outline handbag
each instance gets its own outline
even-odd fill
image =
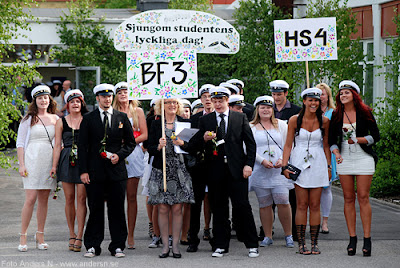
[[[293,172],[295,173],[289,173],[289,176],[291,180],[296,181],[301,172],[301,170],[295,166],[291,164],[288,164],[287,167],[288,170]]]

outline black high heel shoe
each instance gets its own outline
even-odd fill
[[[165,258],[169,257],[170,250],[167,250],[169,251],[165,253],[161,253],[159,256],[159,258]]]
[[[363,254],[364,257],[368,257],[371,256],[371,252],[372,246],[371,241],[371,237],[367,238],[364,237]]]
[[[173,258],[181,258],[182,254],[181,256],[181,253],[176,253],[172,252],[173,256]]]
[[[347,247],[347,251],[349,256],[354,256],[356,253],[357,240],[357,236],[351,237],[350,235],[350,242],[348,246]]]

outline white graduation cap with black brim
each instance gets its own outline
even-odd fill
[[[46,85],[38,85],[32,90],[31,94],[32,98],[34,98],[38,97],[42,95],[50,95],[51,93],[51,89]]]
[[[245,105],[244,100],[244,96],[242,95],[233,95],[229,97],[229,105],[231,106],[235,106],[235,105],[244,107]]]
[[[64,102],[67,103],[73,99],[75,98],[82,97],[80,98],[84,99],[84,96],[81,90],[77,89],[72,89],[74,90],[70,90],[65,94],[64,98]]]
[[[114,91],[116,95],[120,90],[124,89],[128,90],[128,83],[126,82],[121,82],[117,83],[114,87]]]
[[[209,91],[210,89],[215,87],[214,85],[210,84],[204,84],[204,86],[203,84],[199,90],[199,95],[201,98],[201,95],[205,93],[209,93]]]
[[[227,97],[229,98],[231,94],[231,91],[228,89],[224,87],[220,86],[216,87],[215,87],[211,89],[210,88],[210,92],[211,98],[216,98]]]
[[[303,99],[307,97],[313,98],[320,99],[321,93],[322,95],[322,90],[318,88],[307,88],[309,89],[305,89],[301,94],[301,96]]]
[[[360,93],[360,89],[358,85],[354,82],[350,80],[344,80],[339,83],[339,91],[343,89],[351,89],[355,90],[359,95]]]
[[[270,96],[261,96],[257,97],[253,105],[255,106],[260,105],[267,105],[272,107],[274,104],[274,99]]]
[[[113,95],[115,94],[114,89],[114,85],[110,84],[103,83],[105,84],[100,84],[94,87],[93,91],[96,96],[98,95],[105,96]]]
[[[242,88],[244,88],[244,82],[238,79],[231,79],[225,82],[228,83],[229,83],[234,85],[238,87],[239,86]]]
[[[191,108],[192,112],[195,110],[193,109],[200,108],[204,107],[203,104],[200,99],[196,99],[198,100],[193,101],[191,105]]]
[[[289,87],[289,85],[286,81],[282,80],[274,80],[269,83],[271,93],[272,92],[284,92],[288,91]]]
[[[240,90],[239,89],[236,85],[226,82],[222,82],[224,83],[220,83],[219,87],[224,87],[230,90],[231,92],[231,94],[239,94]]]
[[[185,99],[179,99],[181,102],[183,106],[183,108],[191,108],[191,104],[189,100]]]

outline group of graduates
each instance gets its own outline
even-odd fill
[[[171,249],[173,258],[181,258],[179,245],[182,229],[184,204],[190,204],[190,222],[187,236],[188,252],[197,252],[199,244],[200,218],[202,204],[207,190],[212,216],[212,237],[210,241],[213,257],[222,257],[228,253],[232,226],[248,250],[248,257],[259,257],[259,239],[248,196],[249,190],[254,190],[260,204],[260,216],[265,234],[260,246],[273,245],[272,234],[273,211],[276,204],[284,230],[286,247],[294,248],[294,241],[298,241],[300,254],[320,254],[318,239],[320,228],[320,200],[323,188],[330,188],[330,180],[340,175],[345,198],[345,213],[350,236],[349,256],[356,252],[354,180],[357,180],[358,195],[368,199],[370,182],[374,171],[374,153],[370,146],[379,140],[379,132],[370,109],[362,102],[358,85],[351,81],[341,82],[336,100],[338,107],[335,111],[325,103],[334,102],[329,87],[321,86],[304,90],[301,95],[303,100],[302,108],[287,100],[289,85],[283,80],[271,81],[269,90],[272,96],[259,96],[252,106],[244,101],[243,91],[244,83],[236,78],[215,86],[207,83],[199,89],[200,99],[192,103],[174,98],[152,101],[153,115],[148,116],[145,125],[143,110],[139,108],[137,102],[128,100],[128,84],[122,81],[116,85],[99,84],[93,89],[99,107],[87,114],[83,93],[78,89],[66,91],[64,98],[69,115],[60,119],[56,114],[55,103],[50,96],[51,89],[41,84],[32,91],[32,102],[18,132],[18,158],[26,195],[22,216],[19,251],[27,251],[26,232],[31,218],[34,204],[38,200],[38,230],[35,236],[37,248],[45,250],[49,247],[44,241],[44,226],[47,214],[47,199],[51,189],[55,188],[55,177],[62,181],[67,200],[66,213],[70,235],[69,250],[81,252],[82,240],[87,250],[84,256],[91,258],[101,254],[101,244],[104,238],[104,201],[106,201],[111,239],[108,249],[113,256],[123,257],[128,238],[128,249],[134,249],[133,235],[137,211],[136,197],[139,177],[146,176],[143,171],[146,165],[150,168],[144,183],[149,205],[157,206],[157,231],[153,240],[157,246],[162,242],[161,258],[169,257]],[[359,204],[363,209],[364,245],[363,256],[371,256],[370,220],[371,212],[368,200]],[[175,131],[181,122],[199,130],[189,141],[183,141]],[[308,209],[310,213],[311,251],[304,245]],[[335,170],[335,164],[357,165],[348,167],[340,172]],[[163,179],[163,150],[165,150],[166,184]],[[344,147],[354,150],[356,156],[343,154]],[[125,195],[128,200],[128,229],[125,214]],[[85,230],[86,198],[89,212]],[[78,222],[78,234],[74,230],[75,218]],[[344,124],[350,124],[350,130],[345,132]],[[143,157],[146,150],[150,156],[148,160]],[[75,211],[75,193],[79,194]],[[323,115],[328,113],[332,116],[332,121]],[[160,119],[163,112],[166,120]],[[232,205],[232,216],[229,204],[229,200]],[[325,105],[321,107],[323,97]]]

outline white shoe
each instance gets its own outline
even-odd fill
[[[35,236],[34,234],[34,239],[36,243],[36,248],[40,250],[47,250],[49,246],[47,243],[39,243],[36,237],[36,235],[37,233],[44,234],[44,232],[36,231]]]
[[[90,247],[84,255],[84,257],[91,258],[95,257],[95,250],[92,246],[91,249]]]
[[[18,251],[23,252],[29,251],[28,250],[28,246],[26,244],[24,245],[19,244],[18,249]],[[27,233],[23,234],[20,233],[19,235],[22,236],[27,236]]]
[[[155,248],[159,247],[160,242],[160,238],[156,236],[153,236],[152,241],[149,245],[148,247],[151,248]]]
[[[258,248],[251,248],[250,247],[248,256],[251,258],[259,257],[259,253]]]
[[[121,258],[125,257],[125,253],[119,248],[118,247],[115,251],[114,257],[115,256],[117,258]]]
[[[263,241],[260,243],[260,247],[264,247],[269,246],[273,244],[273,240],[271,238],[267,237],[265,237]]]
[[[225,256],[223,255],[228,253],[224,250],[226,249],[217,248],[212,255],[212,257],[216,257],[219,258]]]

